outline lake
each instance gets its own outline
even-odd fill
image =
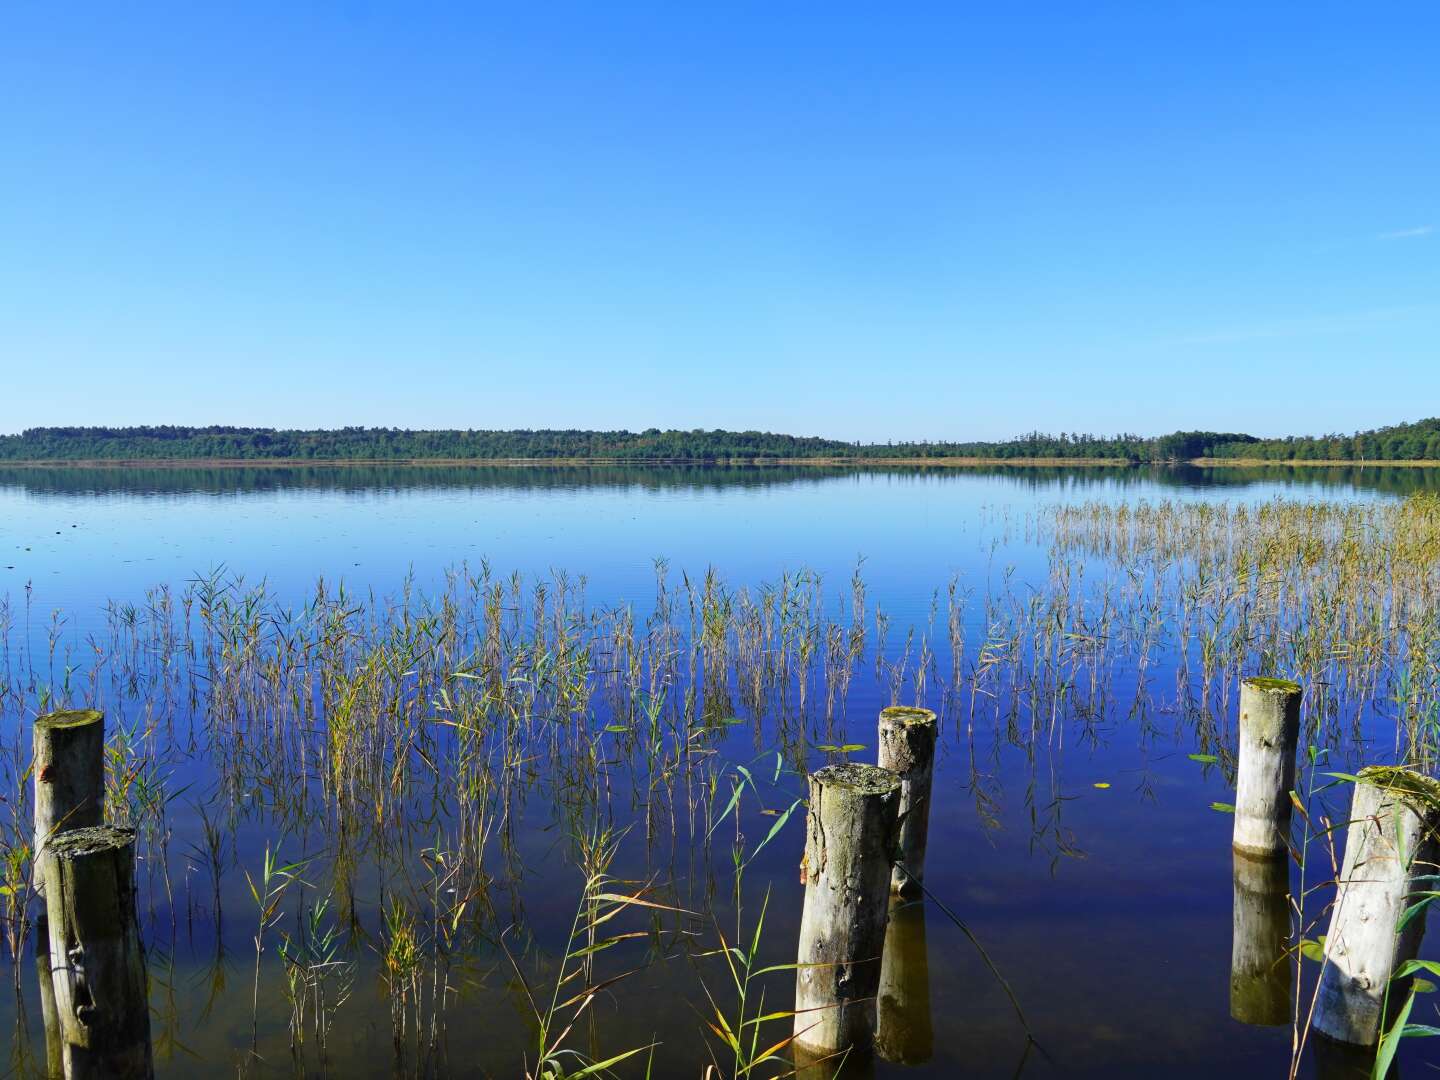
[[[889,1014],[892,1060],[847,1066],[846,1076],[1285,1076],[1293,1030],[1232,1017],[1234,722],[1239,674],[1282,674],[1306,683],[1306,744],[1325,751],[1301,782],[1427,747],[1433,645],[1389,592],[1382,605],[1411,647],[1368,664],[1337,657],[1363,621],[1362,589],[1387,589],[1362,552],[1333,572],[1344,602],[1305,591],[1345,556],[1339,538],[1397,521],[1407,498],[1440,490],[1440,470],[1275,468],[400,467],[312,466],[259,468],[0,468],[0,629],[7,844],[27,837],[29,722],[43,708],[92,706],[106,711],[112,815],[135,826],[157,1071],[163,1075],[518,1076],[535,1069],[545,1010],[587,986],[600,987],[576,1021],[551,1021],[572,1069],[640,1049],[611,1068],[619,1076],[700,1076],[710,1061],[735,1071],[715,1010],[732,1025],[791,1008],[793,972],[757,976],[743,1007],[721,949],[755,944],[754,968],[793,963],[800,918],[805,771],[836,760],[874,761],[878,710],[894,702],[936,709],[940,725],[925,899],[894,918],[911,985]],[[45,1075],[36,983],[27,947],[5,1012],[15,1073]],[[572,939],[589,869],[600,894],[642,898]],[[1238,560],[1239,537],[1296,538],[1334,546]],[[1357,1075],[1354,1063],[1306,1051],[1301,1075]],[[763,1050],[790,1033],[783,1017],[741,1028]],[[1343,822],[1349,794],[1330,787],[1309,808]],[[1431,1039],[1404,1040],[1401,1070],[1423,1069]],[[1333,874],[1318,839],[1305,869],[1307,888]],[[257,901],[268,851],[276,855],[273,911]],[[1283,980],[1307,1009],[1316,963]],[[1307,900],[1305,937],[1324,935],[1323,894]],[[1435,556],[1409,554],[1410,567],[1428,598]],[[1435,1024],[1434,1006],[1421,998],[1412,1020]],[[27,929],[9,901],[10,939]]]

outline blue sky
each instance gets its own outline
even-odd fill
[[[440,427],[751,427],[858,439],[1006,437],[1028,429],[1158,432],[1193,426],[1271,434],[1357,429],[1440,413],[1440,6],[1417,4],[522,4],[10,4],[0,8],[0,432],[47,424],[210,423]]]

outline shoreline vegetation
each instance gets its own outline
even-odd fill
[[[1440,418],[1352,434],[1261,439],[1247,434],[1193,431],[1156,436],[1029,433],[1007,441],[918,441],[867,443],[757,431],[697,430],[417,430],[356,427],[304,430],[222,426],[42,427],[0,437],[0,464],[146,465],[202,462],[215,465],[283,464],[584,465],[625,464],[817,465],[874,466],[1117,465],[1440,464]]]

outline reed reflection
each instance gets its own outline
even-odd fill
[[[1233,884],[1234,895],[1230,1001],[1231,1017],[1241,1023],[1263,1026],[1276,1026],[1290,1024],[1292,971],[1287,952],[1291,927],[1288,894],[1289,879],[1287,857],[1254,857],[1235,852],[1234,857]]]

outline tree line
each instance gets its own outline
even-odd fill
[[[1028,433],[1006,441],[917,441],[864,443],[754,431],[696,430],[595,431],[578,429],[441,430],[353,427],[324,430],[291,430],[229,426],[43,427],[0,438],[0,461],[282,460],[349,461],[565,459],[723,461],[798,459],[867,459],[980,458],[1002,460],[1046,458],[1140,462],[1184,461],[1199,458],[1248,458],[1271,461],[1316,460],[1440,460],[1440,418],[1352,434],[1261,439],[1239,433],[1193,431],[1157,436]]]

